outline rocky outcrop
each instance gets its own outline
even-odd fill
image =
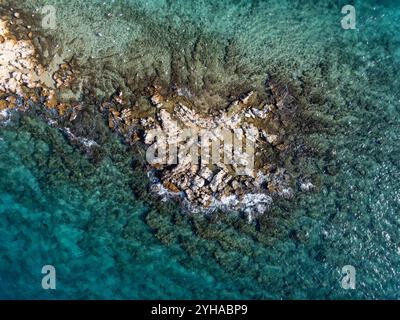
[[[69,87],[75,78],[71,65],[62,61],[60,57],[54,57],[52,63],[45,67],[38,60],[38,54],[32,41],[33,33],[30,31],[17,36],[11,32],[9,28],[15,24],[13,21],[15,14],[8,20],[0,19],[0,111],[16,109],[24,111],[29,107],[30,102],[39,103],[43,103],[47,108],[56,110],[60,116],[64,115],[70,106],[59,99],[60,91],[56,89]]]
[[[144,97],[128,97],[119,89],[106,101],[93,97],[94,103],[108,118],[108,127],[122,135],[129,144],[141,143],[147,147],[147,164],[152,191],[163,198],[174,198],[181,202],[184,208],[193,213],[211,212],[217,209],[242,212],[250,221],[267,212],[276,198],[292,199],[296,188],[304,192],[313,191],[314,185],[308,180],[296,181],[281,159],[291,150],[296,149],[295,140],[287,134],[297,108],[296,102],[289,94],[286,87],[269,80],[266,93],[250,90],[241,94],[217,108],[202,113],[195,103],[195,96],[186,88],[173,87],[175,91],[171,93],[170,88],[162,88],[156,85],[148,90]],[[63,102],[60,98],[64,89],[71,87],[76,79],[72,64],[56,57],[51,64],[45,67],[40,63],[32,41],[32,32],[19,41],[9,30],[9,21],[0,20],[0,122],[4,123],[9,120],[12,109],[25,110],[34,102],[44,106],[49,123],[59,127],[70,141],[88,149],[97,149],[100,145],[88,135],[84,128],[75,130],[84,108],[81,102]]]
[[[9,31],[7,27],[9,22],[0,20],[0,34],[1,38],[0,55],[0,90],[3,92],[7,92],[22,95],[23,93],[23,87],[32,88],[40,86],[41,80],[43,73],[43,69],[37,62],[34,56],[35,54],[35,50],[31,41],[25,40],[17,40]]]
[[[162,95],[160,88],[155,86],[149,99],[154,108],[148,115],[138,112],[137,108],[112,104],[104,105],[108,111],[109,125],[124,135],[132,143],[138,140],[144,143],[154,156],[148,164],[151,175],[151,190],[164,198],[174,198],[181,202],[187,210],[194,213],[211,212],[218,209],[242,212],[250,221],[267,212],[275,199],[279,197],[289,199],[294,195],[296,184],[288,171],[277,163],[275,159],[265,159],[264,152],[268,150],[278,153],[286,152],[290,146],[285,140],[285,127],[282,123],[281,111],[287,113],[285,103],[278,94],[268,101],[259,97],[257,92],[249,91],[213,113],[201,114],[192,101],[176,92],[168,96]],[[280,91],[274,86],[275,93]],[[309,186],[301,188],[310,190]]]

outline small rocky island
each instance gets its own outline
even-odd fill
[[[274,198],[293,198],[297,186],[303,191],[310,191],[314,187],[311,181],[297,180],[275,159],[295,146],[289,144],[285,130],[290,124],[289,119],[295,115],[297,107],[294,98],[289,95],[287,87],[279,85],[272,81],[267,81],[268,100],[261,99],[256,91],[245,92],[221,108],[201,113],[191,99],[191,92],[187,89],[177,89],[168,95],[162,94],[163,88],[157,85],[150,88],[150,99],[153,109],[144,113],[137,106],[125,107],[122,92],[118,92],[110,102],[103,103],[102,108],[108,115],[109,127],[117,131],[132,143],[139,140],[149,148],[156,146],[166,150],[161,160],[148,163],[151,190],[163,199],[173,198],[180,202],[189,213],[210,213],[217,209],[244,213],[249,222],[267,212],[271,206]],[[238,151],[231,146],[236,135],[240,135],[248,141],[240,147],[250,148],[251,154]],[[168,151],[171,152],[171,146],[181,156],[168,163]],[[234,137],[227,142],[222,139],[224,132],[235,132]],[[213,142],[218,150],[216,161],[210,161],[213,156]],[[201,132],[201,137],[184,134],[188,132]],[[155,141],[155,133],[167,138]],[[227,156],[226,147],[228,145],[230,161],[224,161]],[[252,160],[254,165],[240,167]],[[202,140],[203,134],[207,134],[207,139]],[[181,146],[184,153],[179,153]],[[267,156],[274,153],[274,157]],[[206,154],[202,152],[205,148]]]

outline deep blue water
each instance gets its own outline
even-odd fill
[[[81,35],[85,45],[71,44],[71,48],[85,55],[104,55],[123,52],[128,61],[131,56],[135,72],[145,74],[157,63],[144,63],[150,59],[164,59],[170,49],[179,63],[179,51],[201,32],[212,49],[204,49],[206,57],[219,57],[219,45],[206,38],[211,35],[222,42],[232,38],[238,49],[235,69],[246,70],[256,80],[268,73],[277,73],[299,88],[309,103],[309,110],[323,118],[329,129],[306,137],[322,151],[311,164],[320,188],[311,194],[301,195],[290,203],[278,204],[266,219],[271,222],[260,228],[255,224],[227,219],[188,218],[174,203],[160,204],[147,195],[146,174],[134,166],[137,155],[126,148],[115,134],[107,131],[104,145],[105,155],[99,163],[93,163],[57,129],[50,126],[32,113],[14,116],[12,123],[0,126],[0,298],[35,299],[177,299],[207,298],[238,299],[278,299],[399,298],[400,280],[400,151],[399,147],[400,123],[399,69],[400,63],[400,3],[393,1],[353,1],[357,14],[357,30],[343,30],[340,24],[343,1],[220,1],[141,1],[102,2],[105,1],[53,1],[61,16],[59,38],[71,39],[73,34]],[[57,269],[57,290],[43,290],[41,268],[49,263]],[[341,268],[352,264],[356,270],[356,290],[344,290],[341,286]],[[207,58],[203,63],[220,75],[231,76],[232,71],[221,68],[218,59]],[[151,17],[152,21],[135,19],[134,11],[121,11],[129,17],[117,18],[121,8],[140,9]],[[41,6],[43,1],[26,1],[26,10]],[[96,80],[112,83],[110,74],[97,74]],[[158,33],[165,43],[147,41]],[[107,42],[118,35],[118,45]],[[95,36],[101,29],[106,39]],[[129,68],[119,61],[117,68]],[[114,19],[106,18],[110,11]],[[229,81],[241,81],[232,76]],[[176,36],[180,42],[173,46]]]

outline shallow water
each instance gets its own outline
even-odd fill
[[[33,113],[15,115],[10,123],[0,127],[0,298],[165,299],[169,298],[278,299],[399,298],[400,245],[399,224],[400,191],[399,166],[400,103],[399,88],[400,50],[399,43],[400,5],[392,1],[354,1],[357,14],[357,30],[343,30],[340,25],[342,1],[246,1],[73,1],[50,1],[57,8],[57,30],[46,30],[60,46],[59,52],[68,57],[76,56],[89,83],[100,96],[112,93],[121,82],[131,90],[144,86],[147,80],[156,75],[169,84],[177,83],[189,87],[201,103],[212,105],[234,87],[262,86],[268,74],[277,76],[296,88],[307,110],[321,119],[323,129],[302,133],[319,152],[308,166],[318,179],[318,190],[278,204],[259,224],[249,224],[241,219],[221,214],[215,217],[186,216],[174,203],[159,203],[147,195],[147,178],[136,162],[140,157],[121,143],[119,137],[107,130],[101,138],[104,155],[99,162],[92,162],[58,130],[50,126]],[[46,291],[41,288],[41,267],[49,263],[57,268],[57,289]],[[356,269],[356,290],[344,290],[341,286],[341,268],[352,264]],[[49,1],[13,1],[13,6],[33,12]]]

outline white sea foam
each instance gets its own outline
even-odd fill
[[[87,148],[98,147],[99,145],[96,141],[92,140],[82,137],[78,137],[73,134],[70,129],[71,128],[63,128],[63,130],[68,136],[71,140],[77,141],[81,144]]]

